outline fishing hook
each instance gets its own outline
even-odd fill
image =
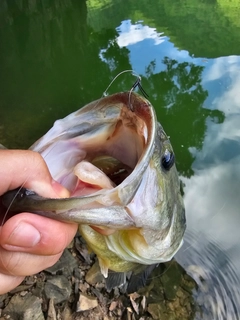
[[[138,87],[140,91],[145,98],[148,98],[148,95],[143,88],[141,84],[141,76],[138,74],[133,70],[124,70],[115,76],[113,80],[112,80],[108,86],[105,91],[104,91],[102,96],[105,97],[107,96],[107,91],[114,81],[121,75],[128,72],[132,73],[133,76],[137,77],[137,79],[134,83],[129,92],[129,108],[133,113],[134,109],[132,105],[130,99],[131,101],[131,94],[135,88],[136,89]]]
[[[141,84],[141,77],[139,76],[137,76],[137,79],[131,88],[129,92],[129,107],[132,112],[134,111],[134,109],[131,103],[130,98],[131,94],[135,88],[136,89],[138,87],[140,91],[145,98],[148,98],[148,94],[146,92],[143,88]]]

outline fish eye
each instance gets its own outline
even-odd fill
[[[172,166],[174,165],[175,161],[175,157],[173,152],[167,149],[166,149],[163,156],[162,157],[161,162],[162,166],[165,170],[169,171]]]

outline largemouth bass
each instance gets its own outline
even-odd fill
[[[30,148],[43,156],[53,177],[70,191],[71,197],[64,199],[49,199],[40,197],[29,190],[22,189],[8,193],[4,198],[4,202],[7,207],[11,204],[11,210],[20,212],[27,211],[60,220],[79,223],[79,231],[89,246],[97,255],[102,274],[107,277],[109,269],[118,272],[125,272],[133,269],[138,265],[151,265],[157,263],[169,261],[175,254],[181,246],[186,225],[184,208],[177,171],[174,162],[174,153],[168,137],[157,120],[154,109],[148,100],[133,92],[122,92],[92,102],[61,120],[57,120],[52,128]]]

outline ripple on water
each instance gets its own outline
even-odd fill
[[[196,282],[198,286],[194,293],[194,299],[201,309],[201,313],[196,314],[195,320],[203,319],[206,320],[238,320],[240,313],[240,282],[233,265],[226,253],[218,245],[218,244],[203,237],[199,232],[186,232],[184,245],[176,256],[176,260],[184,267],[187,272]]]

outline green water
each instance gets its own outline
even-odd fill
[[[178,253],[178,259],[198,281],[201,273],[207,274],[209,286],[216,287],[226,308],[220,310],[218,299],[213,295],[215,309],[211,306],[206,308],[210,314],[209,319],[237,319],[239,307],[237,277],[240,269],[239,200],[240,171],[239,167],[240,151],[240,6],[239,1],[207,0],[112,1],[82,0],[1,0],[0,5],[0,142],[10,148],[27,148],[50,128],[53,122],[95,99],[101,97],[113,78],[123,70],[134,69],[142,78],[142,84],[157,112],[158,118],[170,137],[176,156],[177,165],[184,187],[188,226],[184,248]],[[114,82],[107,93],[129,90],[135,81],[135,77],[125,73]],[[200,267],[202,272],[193,271],[192,265]]]

